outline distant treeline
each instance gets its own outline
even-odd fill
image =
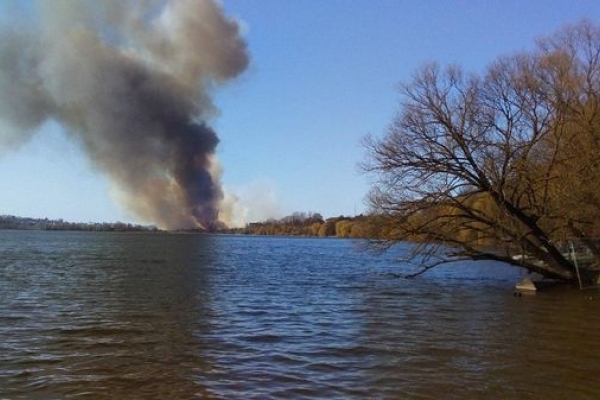
[[[331,237],[364,238],[369,237],[370,225],[371,221],[369,217],[362,215],[352,217],[342,216],[325,219],[318,213],[295,212],[291,215],[278,219],[270,219],[266,221],[249,223],[244,227],[224,230],[223,232],[227,233],[257,235],[311,236],[318,237]]]
[[[77,222],[68,222],[61,219],[53,220],[45,218],[43,219],[2,215],[0,218],[0,229],[38,230],[65,230],[88,231],[155,231],[159,230],[153,226],[146,226],[120,222],[87,223]]]

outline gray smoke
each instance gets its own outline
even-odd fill
[[[117,187],[124,205],[137,216],[165,228],[212,228],[219,224],[218,210],[223,197],[214,154],[219,139],[206,121],[217,113],[209,97],[211,90],[244,71],[248,63],[248,54],[237,23],[225,17],[220,6],[211,0],[138,1],[108,0],[39,0],[30,27],[5,27],[0,36],[0,142],[4,147],[17,146],[25,141],[48,119],[57,120],[82,147],[98,169],[104,172]]]

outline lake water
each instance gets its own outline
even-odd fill
[[[434,271],[411,280],[393,278],[407,266],[398,261],[405,249],[399,248],[382,256],[361,252],[353,240],[168,234],[137,234],[62,232],[0,231],[0,399],[476,399],[595,399],[600,397],[600,292],[561,288],[530,296],[514,297],[512,288],[522,272],[496,264],[466,263]]]

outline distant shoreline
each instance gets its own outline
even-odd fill
[[[9,215],[0,215],[0,230],[35,230],[58,231],[82,231],[105,232],[163,232],[155,226],[151,225],[143,225],[119,222],[70,222],[59,219],[21,217]]]

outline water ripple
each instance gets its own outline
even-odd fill
[[[320,398],[485,399],[489,398],[550,399],[592,399],[600,394],[597,372],[600,368],[600,344],[596,334],[600,321],[600,294],[564,288],[526,298],[513,298],[511,288],[519,275],[513,270],[486,264],[460,265],[412,280],[395,279],[399,271],[393,253],[382,257],[356,252],[352,241],[188,235],[167,235],[0,231],[0,399],[311,399]]]

